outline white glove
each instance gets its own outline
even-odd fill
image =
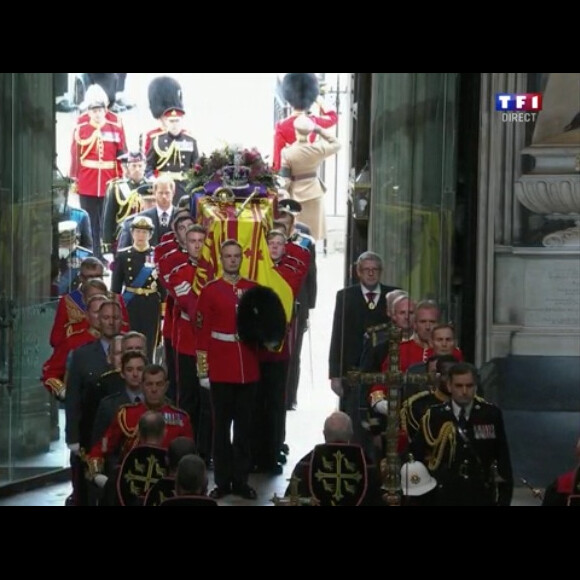
[[[64,388],[57,394],[55,394],[55,397],[57,401],[61,402],[65,402],[66,394],[66,388]]]
[[[344,393],[344,391],[341,378],[332,378],[331,381],[331,388],[334,393],[339,397],[343,397]]]
[[[388,415],[389,409],[389,404],[387,400],[382,400],[375,404],[373,408],[373,410],[377,413],[383,415]]]
[[[103,489],[108,481],[108,477],[102,474],[97,474],[94,478],[94,480],[93,480],[95,484],[98,488]]]
[[[209,378],[202,378],[204,379],[200,379],[200,386],[205,389],[210,390],[211,386]]]
[[[80,444],[78,443],[74,443],[76,444],[68,444],[67,446],[70,452],[75,455],[79,455],[80,451]]]

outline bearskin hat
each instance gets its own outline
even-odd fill
[[[283,80],[282,89],[283,95],[286,100],[295,110],[306,111],[313,105],[320,93],[320,88],[318,80],[315,73],[287,73]]]
[[[166,76],[161,76],[152,80],[148,89],[148,94],[150,109],[152,114],[155,119],[160,119],[166,111],[172,108],[183,110],[183,102],[182,87],[174,78]]]
[[[238,306],[237,321],[238,335],[241,341],[249,345],[263,347],[276,351],[283,343],[286,333],[286,317],[283,305],[278,295],[272,289],[262,286],[255,286],[244,293]]]

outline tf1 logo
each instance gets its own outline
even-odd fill
[[[496,96],[496,111],[503,113],[502,117],[504,122],[527,122],[536,121],[538,112],[542,111],[543,105],[543,97],[541,93],[508,94],[498,93]]]

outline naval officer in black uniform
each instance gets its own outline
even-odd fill
[[[421,421],[421,427],[417,435],[411,442],[410,448],[414,457],[425,464],[438,483],[436,498],[437,505],[448,506],[510,506],[513,492],[513,476],[509,448],[502,414],[499,408],[476,396],[476,369],[468,363],[458,363],[450,368],[448,387],[451,398],[449,402],[434,406],[427,410]]]

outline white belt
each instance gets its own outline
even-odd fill
[[[180,315],[182,319],[187,321],[190,322],[191,322],[191,318],[190,317],[187,313],[183,312],[182,311]]]
[[[232,343],[239,342],[239,338],[237,334],[226,334],[212,331],[211,333],[211,337],[219,341],[226,342],[230,342]]]

